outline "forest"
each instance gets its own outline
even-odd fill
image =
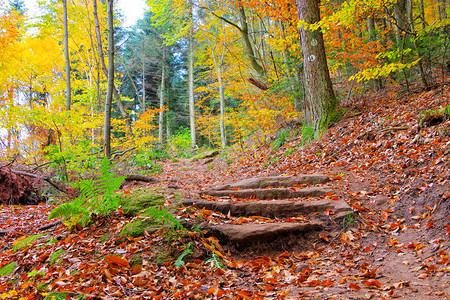
[[[39,12],[31,15],[23,0],[0,2],[0,292],[2,299],[364,299],[410,298],[449,299],[450,140],[450,2],[446,0],[219,0],[147,0],[148,9],[133,27],[124,27],[124,16],[113,0],[38,1]]]

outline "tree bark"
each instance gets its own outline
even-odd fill
[[[260,78],[261,77],[264,78],[266,74],[264,68],[260,65],[256,59],[256,56],[251,43],[249,36],[248,24],[245,12],[245,10],[241,2],[239,2],[239,16],[241,24],[240,30],[242,38],[243,39],[245,48],[252,67],[258,74]]]
[[[107,90],[107,94],[105,102],[104,119],[104,142],[103,144],[104,154],[109,160],[111,157],[111,112],[112,98],[114,86],[114,43],[113,20],[113,0],[107,0],[108,26],[108,73]]]
[[[159,123],[159,137],[158,135],[159,140],[159,144],[162,145],[163,143],[163,126],[164,114],[163,107],[164,109],[165,91],[165,79],[166,75],[165,73],[166,47],[167,46],[163,45],[162,67],[161,81],[160,92],[160,102]]]
[[[190,126],[191,144],[192,149],[196,149],[196,142],[195,121],[195,114],[194,91],[194,74],[193,76],[194,68],[194,55],[193,44],[194,40],[193,35],[193,23],[189,33],[188,41],[189,45],[188,52],[188,83],[189,105]]]
[[[100,27],[98,18],[97,7],[97,0],[93,0],[93,11],[95,22],[95,26],[97,41],[99,55],[102,68],[104,75],[108,77],[108,70],[106,66],[102,47]],[[117,89],[113,82],[113,95],[117,102],[120,114],[125,121],[127,133],[129,136],[133,136],[130,118],[124,107],[120,97],[120,94]]]
[[[218,81],[219,85],[219,91],[220,113],[220,118],[219,122],[220,128],[221,144],[223,150],[226,146],[226,142],[225,127],[224,123],[225,107],[225,102],[224,91],[222,74],[223,54],[222,56],[216,64]],[[214,52],[213,55],[214,57]]]
[[[337,121],[338,115],[337,109],[338,107],[338,102],[334,94],[327,64],[323,35],[320,29],[314,31],[303,26],[300,28],[301,42],[304,64],[304,78],[306,98],[305,117],[305,122],[313,128],[316,139],[322,132],[326,130],[330,122]],[[316,23],[320,21],[320,12],[319,5],[317,0],[297,0],[297,7],[299,20],[303,20],[308,24]]]
[[[64,49],[66,68],[65,66],[66,76],[66,103],[65,101],[66,110],[68,111],[70,110],[71,102],[71,90],[70,73],[71,69],[70,65],[70,61],[68,45],[68,25],[67,4],[67,0],[63,0],[63,15],[64,21],[63,19],[64,27]]]
[[[142,56],[142,96],[142,111],[145,112],[146,110],[146,94],[145,77],[145,51],[143,51]]]

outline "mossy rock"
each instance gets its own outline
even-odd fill
[[[11,275],[14,271],[16,267],[16,262],[11,262],[10,264],[3,266],[5,267],[0,268],[0,276],[7,276]]]
[[[217,150],[210,150],[212,151],[208,151],[200,153],[193,157],[192,160],[195,161],[202,159],[208,158],[212,158],[218,155],[219,153],[219,151]]]
[[[143,236],[144,232],[144,230],[148,232],[150,234],[155,232],[160,229],[160,224],[156,222],[152,219],[150,218],[146,218],[148,219],[138,219],[134,221],[130,222],[123,227],[120,234],[121,236],[132,237],[136,238],[140,236]]]
[[[155,263],[159,265],[160,265],[167,262],[172,262],[176,261],[179,256],[180,256],[181,252],[179,249],[174,248],[170,248],[168,249],[161,249],[159,253],[156,258]]]
[[[120,204],[123,211],[126,216],[135,216],[145,209],[149,207],[156,207],[165,203],[165,198],[162,194],[155,192],[155,189],[149,188],[143,188],[141,189],[137,189],[128,194],[122,195],[120,200]]]
[[[50,265],[59,264],[61,257],[67,253],[65,250],[61,249],[59,249],[51,254],[50,259]]]
[[[446,105],[446,106],[440,109],[436,110],[432,110],[422,111],[422,113],[420,113],[424,116],[419,120],[419,128],[425,127],[429,127],[437,125],[445,121],[446,120],[450,119],[450,105]]]

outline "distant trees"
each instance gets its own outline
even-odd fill
[[[396,84],[407,90],[417,84],[426,89],[439,83],[448,59],[449,39],[447,5],[445,1],[424,0],[370,1],[361,6],[359,1],[325,1],[299,0],[295,3],[291,1],[267,0],[212,1],[202,0],[149,0],[149,10],[132,29],[121,29],[118,14],[114,14],[112,1],[81,0],[40,2],[42,15],[32,20],[27,19],[22,0],[13,0],[0,16],[0,116],[2,155],[38,153],[44,148],[44,152],[67,156],[88,152],[95,153],[104,148],[106,157],[114,151],[161,146],[174,141],[174,132],[192,149],[198,146],[223,147],[236,143],[244,148],[248,139],[256,143],[267,143],[287,124],[302,124],[298,132],[320,134],[340,116],[339,101],[346,102],[359,94],[382,88],[388,83]]]

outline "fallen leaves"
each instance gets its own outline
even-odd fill
[[[107,263],[111,266],[116,267],[129,269],[130,267],[129,263],[126,260],[119,257],[115,255],[110,255],[105,258],[105,259]]]

